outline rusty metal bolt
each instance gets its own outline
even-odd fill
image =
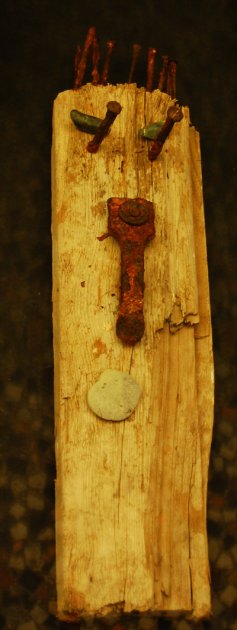
[[[132,200],[126,202],[121,205],[119,212],[120,218],[126,223],[132,225],[142,225],[148,221],[149,216],[149,212],[147,206],[137,199],[138,200],[130,201]]]

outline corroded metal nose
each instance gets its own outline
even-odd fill
[[[144,292],[144,250],[147,243],[155,237],[154,214],[153,203],[140,198],[133,199],[123,198],[109,198],[108,203],[109,216],[108,219],[108,234],[116,239],[120,245],[121,255],[121,276],[120,299],[116,330],[117,336],[125,343],[129,345],[133,345],[141,339],[144,333],[145,327],[143,310]]]

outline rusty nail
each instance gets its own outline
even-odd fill
[[[105,118],[102,120],[100,125],[97,130],[93,139],[89,142],[87,146],[87,150],[91,153],[95,153],[97,152],[102,141],[107,135],[109,132],[110,128],[117,116],[121,112],[122,106],[116,101],[111,101],[107,103],[107,110]]]
[[[176,95],[176,73],[177,65],[176,61],[170,61],[168,65],[168,69],[167,86],[167,93],[172,97],[170,98],[175,99]]]
[[[156,138],[149,149],[148,156],[151,161],[155,160],[161,151],[164,143],[174,125],[175,122],[179,122],[183,117],[182,109],[178,105],[174,105],[168,108],[166,119],[158,134]]]
[[[77,83],[78,71],[80,63],[82,52],[81,47],[82,46],[78,45],[77,46],[74,63],[75,78],[74,81],[74,89],[77,89]]]
[[[107,49],[106,56],[103,69],[102,71],[101,82],[104,86],[107,83],[111,57],[113,50],[115,46],[115,41],[113,40],[109,40],[106,44]]]
[[[129,84],[132,83],[133,77],[134,72],[137,61],[141,50],[141,45],[139,44],[133,44],[132,49],[132,60],[128,78],[128,82]]]
[[[90,27],[87,34],[85,42],[84,47],[80,56],[80,59],[77,55],[78,55],[78,51],[77,50],[75,64],[76,63],[78,63],[77,67],[75,80],[74,83],[74,89],[79,89],[83,80],[86,69],[88,55],[90,47],[91,47],[96,36],[96,31],[95,27]]]
[[[156,52],[157,52],[155,48],[149,48],[148,52],[147,67],[147,77],[146,90],[148,91],[152,91],[153,84],[154,70],[155,58]]]
[[[168,69],[169,59],[168,55],[163,55],[162,58],[163,63],[159,76],[158,90],[163,91],[167,77]]]
[[[92,53],[92,61],[93,65],[92,74],[92,84],[96,86],[99,82],[100,77],[99,75],[98,66],[100,58],[100,52],[98,42],[95,34],[94,40],[93,38]]]

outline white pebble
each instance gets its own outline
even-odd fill
[[[117,370],[107,369],[101,375],[98,381],[92,386],[88,392],[87,398],[89,407],[96,415],[105,420],[120,421],[129,417],[134,410],[139,400],[141,393],[140,385],[128,373]]]

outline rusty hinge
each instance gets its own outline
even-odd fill
[[[141,339],[145,329],[143,310],[144,286],[144,250],[147,243],[155,237],[154,214],[153,203],[140,198],[133,199],[125,198],[113,198],[108,199],[108,235],[112,236],[118,241],[121,251],[121,280],[120,301],[116,328],[116,332],[119,338],[126,344],[133,345]]]

